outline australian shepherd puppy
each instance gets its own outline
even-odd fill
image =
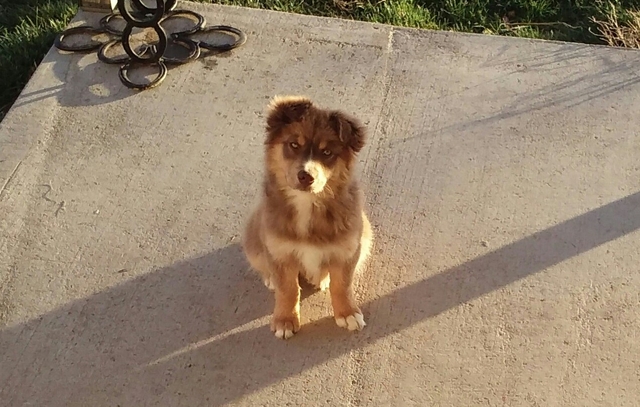
[[[243,239],[243,248],[250,264],[261,276],[266,286],[275,292],[275,307],[270,328],[278,338],[289,339],[300,329],[300,289],[298,277],[301,276],[321,291],[329,288],[335,320],[338,326],[352,330],[361,330],[365,325],[363,315],[354,298],[353,285],[354,278],[369,256],[373,238],[371,226],[363,210],[363,195],[354,174],[357,153],[364,147],[366,137],[365,129],[357,119],[339,111],[320,109],[304,96],[275,97],[270,104],[267,119],[265,149],[265,173],[260,203],[249,218]]]

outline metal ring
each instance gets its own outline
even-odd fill
[[[177,5],[177,0],[167,0],[167,1],[165,5],[165,10],[167,10],[171,11],[175,9]]]
[[[119,71],[119,76],[123,84],[128,87],[132,89],[141,90],[146,90],[158,86],[165,78],[167,74],[167,66],[161,61],[159,61],[155,64],[158,66],[159,70],[158,76],[149,83],[147,84],[138,84],[131,81],[128,76],[128,71],[136,64],[131,62],[126,64],[122,65]],[[147,66],[152,64],[143,64]]]
[[[239,36],[236,42],[232,44],[223,44],[219,45],[211,44],[201,40],[196,41],[200,47],[213,51],[226,51],[231,50],[240,46],[244,44],[247,39],[246,34],[240,30],[236,28],[228,26],[220,25],[202,28],[199,32],[204,33],[212,31],[216,31],[229,32]]]
[[[152,13],[156,10],[147,6],[140,0],[132,0],[133,6],[137,8],[140,11],[147,13]],[[165,3],[165,10],[174,10],[177,5],[177,0],[167,0]]]
[[[138,9],[138,11],[144,12],[147,13],[151,13],[156,9],[151,8],[147,6],[140,0],[132,0],[131,2],[134,7]]]
[[[122,40],[116,39],[106,43],[100,47],[97,54],[99,59],[103,62],[109,64],[121,64],[129,62],[132,59],[127,55],[123,56],[119,58],[115,58],[107,57],[106,53],[110,48]]]
[[[195,12],[188,10],[177,10],[168,12],[165,17],[161,20],[160,24],[176,16],[183,15],[190,15],[197,18],[198,21],[194,27],[190,29],[178,32],[171,33],[171,36],[174,38],[181,36],[193,34],[204,28],[206,21],[205,17]]]
[[[120,18],[124,19],[124,17],[118,12],[114,12],[105,16],[100,20],[100,24],[101,26],[105,31],[115,35],[122,36],[123,32],[109,26],[109,24],[112,20],[116,18]]]
[[[133,13],[142,16],[148,16],[152,14],[151,19],[137,19],[130,12],[125,5],[125,0],[119,0],[117,3],[120,14],[127,22],[141,28],[156,26],[162,19],[165,12],[165,4],[164,0],[156,0],[158,6],[154,9],[150,9],[143,5],[148,11],[142,11],[139,13]],[[142,4],[139,0],[131,0],[134,4],[134,8],[136,3]]]
[[[95,41],[87,44],[75,46],[65,45],[63,42],[66,37],[71,35],[88,32],[95,34],[99,34],[104,33],[104,31],[90,26],[85,25],[83,26],[73,27],[63,31],[55,37],[54,44],[58,49],[71,52],[87,52],[95,50],[102,46],[103,42]]]
[[[136,53],[132,48],[129,42],[133,27],[132,25],[127,25],[123,32],[122,41],[123,47],[133,62],[149,63],[158,62],[166,50],[168,38],[164,30],[161,26],[157,25],[150,27],[155,30],[159,38],[158,44],[153,46],[152,55],[150,58],[144,58],[140,56],[146,54],[147,48],[143,54]]]
[[[199,58],[201,50],[197,42],[191,40],[186,38],[175,38],[169,42],[176,43],[181,43],[186,45],[190,52],[190,54],[187,58],[181,59],[164,56],[161,58],[163,62],[175,64],[182,64],[187,63]]]

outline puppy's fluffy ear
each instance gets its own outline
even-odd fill
[[[366,128],[361,124],[359,120],[343,112],[335,111],[330,114],[330,124],[339,136],[340,140],[355,153],[357,153],[364,147],[366,140]]]
[[[308,98],[300,96],[276,96],[271,102],[268,109],[267,120],[267,131],[272,138],[283,127],[287,125],[301,120],[312,105],[312,103]]]

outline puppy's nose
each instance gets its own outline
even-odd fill
[[[302,170],[298,172],[297,176],[299,181],[302,186],[307,187],[311,185],[313,183],[314,179],[310,174],[303,170]]]

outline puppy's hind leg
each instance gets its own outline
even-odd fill
[[[309,283],[317,289],[324,292],[328,289],[330,284],[330,280],[329,269],[324,268],[315,273],[307,278],[306,274],[305,277]]]
[[[370,222],[368,218],[364,212],[362,214],[363,228],[360,241],[360,251],[357,263],[355,269],[355,273],[360,273],[366,264],[370,257],[373,244],[374,240],[374,236],[372,228]]]
[[[275,290],[275,285],[273,279],[273,274],[270,270],[268,261],[265,253],[261,253],[254,255],[247,254],[247,258],[251,266],[261,277],[265,286],[270,290],[273,291]]]
[[[252,268],[261,276],[264,283],[267,288],[273,291],[275,287],[273,280],[273,274],[269,263],[267,251],[261,239],[260,232],[259,213],[255,212],[251,217],[248,223],[243,240],[243,250],[248,261]]]
[[[323,292],[330,288],[330,274],[327,272],[325,276],[321,279],[318,285],[318,288]]]

